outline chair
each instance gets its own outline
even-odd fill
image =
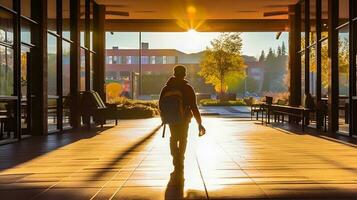
[[[322,101],[317,101],[316,104],[316,110],[323,118],[324,131],[325,131],[326,133],[327,129],[328,108],[327,104]]]
[[[264,100],[261,102],[263,103],[251,104],[251,121],[253,118],[255,112],[256,114],[256,120],[258,120],[259,116],[259,112],[260,112],[264,112],[265,110],[262,106],[262,104],[266,104],[271,105],[273,101],[273,97],[266,96]],[[263,113],[262,113],[262,117],[263,117]]]
[[[82,118],[85,124],[89,127],[90,127],[90,117],[92,116],[95,123],[100,124],[102,128],[104,123],[105,124],[107,119],[113,119],[115,120],[115,124],[117,125],[119,117],[119,112],[116,107],[116,105],[114,106],[107,106],[103,101],[97,92],[93,91],[83,91],[85,92],[81,92],[81,112]]]
[[[7,138],[11,137],[10,136],[10,132],[14,132],[16,129],[16,120],[14,114],[15,114],[14,109],[14,103],[12,102],[10,102],[6,104],[5,107],[6,112],[4,112],[5,116],[4,114],[0,119],[0,136],[2,140],[3,134],[5,132],[7,132]]]

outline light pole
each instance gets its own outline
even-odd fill
[[[141,62],[142,54],[142,43],[141,32],[139,32],[139,98],[142,94],[142,60]]]

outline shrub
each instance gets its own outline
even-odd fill
[[[121,119],[133,119],[150,118],[155,116],[158,114],[158,110],[149,106],[147,106],[140,104],[135,104],[131,105],[123,105],[123,106],[119,108],[119,115]]]
[[[211,99],[203,99],[200,101],[200,105],[205,106],[244,106],[247,104],[241,99],[240,99],[233,101],[222,101]]]
[[[119,106],[119,114],[121,119],[133,119],[148,118],[153,117],[159,114],[158,103],[158,101],[152,101],[136,100],[132,100],[121,97],[119,97],[112,101],[108,103],[120,105]]]

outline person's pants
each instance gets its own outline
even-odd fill
[[[188,122],[184,122],[184,123],[173,124],[169,125],[171,134],[170,141],[170,146],[171,154],[173,158],[173,163],[175,167],[179,166],[183,166],[184,156],[186,148],[189,124]]]

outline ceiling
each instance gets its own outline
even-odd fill
[[[265,12],[288,11],[288,6],[295,4],[299,1],[297,0],[96,0],[97,4],[106,5],[106,11],[122,11],[129,12],[129,16],[120,16],[107,14],[106,19],[178,19],[187,20],[187,19],[194,20],[212,20],[241,19],[287,19],[288,15],[280,15],[267,17],[263,17]]]

